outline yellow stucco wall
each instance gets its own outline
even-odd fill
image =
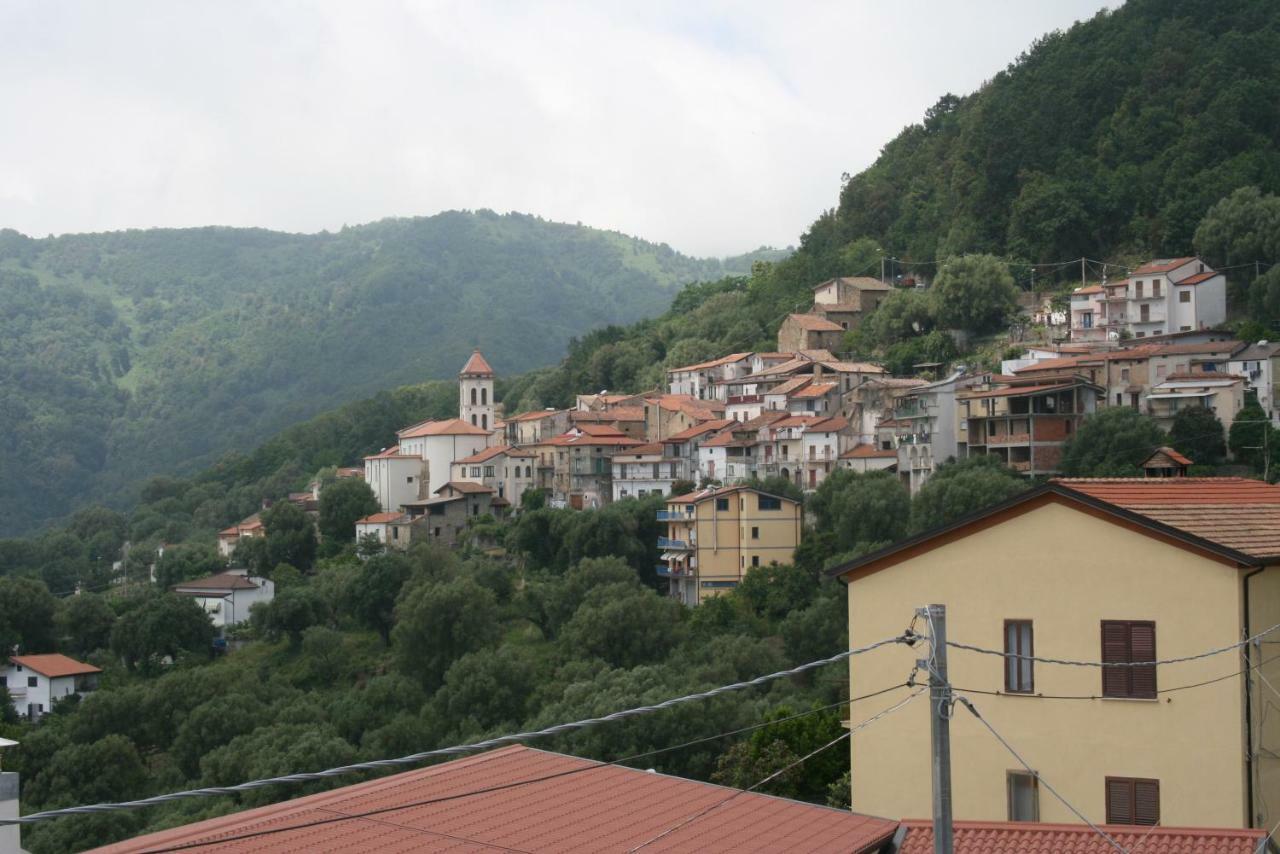
[[[1250,664],[1257,669],[1251,673],[1253,744],[1257,757],[1254,780],[1257,792],[1255,826],[1270,828],[1280,821],[1280,631],[1261,639],[1251,651]],[[1272,626],[1280,624],[1280,567],[1272,566],[1249,578],[1250,634],[1255,635]]]
[[[1004,619],[1033,619],[1037,655],[1098,661],[1101,619],[1155,620],[1158,657],[1176,657],[1235,642],[1241,629],[1240,571],[1060,504],[1048,504],[849,584],[850,645],[857,646],[902,632],[916,607],[932,602],[947,606],[949,638],[1001,650]],[[1242,826],[1246,822],[1242,682],[1237,678],[1148,700],[1055,700],[1026,696],[971,696],[976,706],[1040,774],[1093,821],[1104,821],[1104,778],[1110,776],[1160,779],[1161,821],[1163,825]],[[853,810],[892,817],[928,817],[931,807],[928,703],[924,697],[852,738]],[[951,728],[955,819],[1006,820],[1006,772],[1021,767],[976,719],[958,706]],[[897,646],[851,659],[852,696],[901,682],[923,650]],[[1002,659],[951,649],[949,656],[951,684],[959,687],[1003,691]],[[1101,694],[1100,669],[1036,664],[1034,690],[1047,694]],[[1230,652],[1210,659],[1158,668],[1158,690],[1210,679],[1240,669],[1240,656]],[[1074,816],[1042,787],[1039,802],[1041,821],[1076,822]],[[850,719],[860,721],[903,696],[891,695],[855,704]]]
[[[727,499],[728,509],[717,510],[715,496],[697,502],[692,528],[695,532],[698,580],[700,599],[726,592],[726,587],[704,587],[701,582],[738,582],[753,565],[753,558],[758,558],[759,565],[766,566],[772,563],[786,564],[791,562],[801,534],[801,510],[796,502],[783,499],[779,510],[763,511],[759,509],[759,494],[749,491],[742,491],[719,497]],[[758,537],[753,537],[753,528],[758,529]]]

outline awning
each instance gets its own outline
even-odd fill
[[[1204,392],[1186,392],[1172,393],[1152,394],[1148,395],[1148,399],[1171,399],[1194,398],[1205,398],[1214,396],[1218,392],[1214,391],[1208,391]]]

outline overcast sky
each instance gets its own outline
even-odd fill
[[[1047,30],[1067,27],[1108,4],[1090,0],[842,0],[838,2],[456,2],[176,2],[0,0],[0,224],[33,235],[155,226],[252,225],[302,232],[458,208],[514,210],[631,233],[694,254],[730,254],[767,244],[785,247],[836,200],[840,175],[867,167],[884,144],[946,92],[972,92]]]

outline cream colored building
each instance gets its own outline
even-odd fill
[[[1149,823],[1153,815],[1164,826],[1272,827],[1280,817],[1280,713],[1263,714],[1280,699],[1262,680],[1280,685],[1280,663],[1271,661],[1280,632],[1258,646],[1180,663],[1135,667],[1061,666],[1038,661],[1023,669],[1009,653],[1097,662],[1142,662],[1177,658],[1232,645],[1280,622],[1280,487],[1238,478],[1056,480],[1000,505],[848,563],[833,572],[847,582],[851,647],[901,634],[917,607],[932,603],[946,606],[947,639],[988,648],[1003,656],[949,649],[949,679],[1040,775],[1094,823]],[[1000,821],[1012,818],[1074,823],[1078,820],[1009,754],[974,717],[957,704],[950,729],[955,820]],[[852,809],[879,815],[928,816],[931,812],[929,703],[918,701],[852,737]],[[851,696],[903,682],[925,651],[894,645],[850,659]],[[862,720],[895,700],[892,696],[852,703],[851,720]],[[1146,798],[1145,821],[1134,816],[1126,792]]]
[[[740,486],[699,492],[670,498],[665,511],[659,511],[659,520],[668,524],[668,535],[658,539],[664,562],[658,569],[659,574],[670,579],[669,594],[689,605],[698,604],[708,598],[735,588],[751,567],[790,563],[800,539],[803,520],[801,505],[795,500]]]

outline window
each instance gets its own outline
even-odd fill
[[[27,682],[28,682],[28,686],[33,688],[38,686],[38,677],[34,676],[29,676]]]
[[[487,388],[481,388],[480,392],[481,394],[481,405],[487,405]]]
[[[484,429],[488,429],[487,414],[481,414],[481,427]]]
[[[1167,366],[1162,364],[1156,366],[1156,377],[1161,378],[1165,377],[1167,372]]]
[[[1121,380],[1127,383],[1130,379],[1130,369],[1126,368],[1121,369]]]
[[[758,497],[758,509],[761,511],[776,511],[781,509],[781,499],[771,496],[766,496],[762,495]]]
[[[759,540],[759,527],[754,525],[751,529],[751,539],[755,540]]]
[[[406,479],[406,483],[413,483],[414,478],[412,477],[414,476],[407,476]]]
[[[1038,797],[1038,779],[1035,774],[1019,771],[1008,771],[1007,776],[1008,821],[1039,822]]]
[[[718,511],[728,511],[729,507],[729,498],[717,498],[715,508]]]
[[[1116,406],[1122,405],[1122,393],[1117,391],[1116,396]]]
[[[1138,279],[1135,283],[1136,290],[1135,294],[1136,298],[1140,299],[1143,298],[1144,282]]]
[[[481,467],[477,466],[472,466],[470,469],[470,476],[475,477],[481,477]]]
[[[485,465],[484,468],[484,477],[495,477],[495,467],[491,465]]]
[[[1004,649],[1006,656],[1034,656],[1033,633],[1033,623],[1029,620],[1005,620],[1004,625]],[[1032,693],[1034,689],[1033,668],[1034,662],[1027,658],[1005,657],[1005,690],[1011,693]]]
[[[1160,280],[1152,280],[1152,296],[1157,298],[1161,296],[1161,288],[1162,286]]]
[[[1114,663],[1128,665],[1102,668],[1102,692],[1104,697],[1151,699],[1156,697],[1156,665],[1128,666],[1130,662],[1147,662],[1156,660],[1155,623],[1148,621],[1101,621],[1102,660],[1104,664]]]
[[[1189,289],[1183,289],[1179,291],[1179,303],[1191,303],[1191,293]]]
[[[470,391],[470,401],[472,405],[476,405],[477,401],[477,389],[473,388]]]
[[[752,567],[760,567],[760,559],[758,555],[752,556]]]
[[[1107,777],[1105,781],[1106,824],[1155,826],[1159,821],[1159,780],[1150,779]]]

